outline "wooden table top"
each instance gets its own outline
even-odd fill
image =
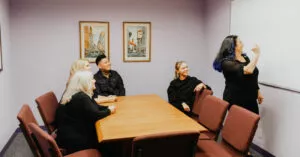
[[[115,113],[107,117],[97,121],[95,125],[99,142],[123,139],[133,138],[138,136],[159,133],[192,130],[203,131],[207,130],[205,128],[177,109],[161,98],[157,95],[138,95],[134,96],[128,96],[118,97],[118,101],[114,103],[117,109]],[[103,105],[108,105],[112,103],[110,103]]]

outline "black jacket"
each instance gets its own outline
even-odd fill
[[[57,109],[56,114],[55,120],[58,128],[57,132],[57,136],[56,140],[59,146],[66,149],[68,153],[90,148],[96,148],[97,142],[98,144],[95,126],[95,122],[100,119],[110,115],[110,111],[107,107],[98,105],[97,103],[86,94],[82,92],[80,92],[73,95],[71,101],[64,105],[62,105]]]
[[[169,103],[171,104],[180,110],[184,112],[185,112],[182,106],[182,103],[185,102],[190,108],[192,110],[195,97],[195,95],[194,88],[199,84],[203,82],[195,77],[186,76],[188,77],[184,80],[180,80],[179,78],[173,80],[170,84],[167,91],[168,95]],[[208,89],[212,89],[210,87],[206,85]]]
[[[112,70],[110,70],[109,78],[104,77],[101,70],[99,70],[95,75],[94,73],[94,78],[96,81],[95,86],[96,84],[96,89],[94,90],[94,94],[93,98],[99,97],[97,96],[99,95],[106,96],[110,95],[125,96],[125,90],[122,78],[121,77],[116,71]]]

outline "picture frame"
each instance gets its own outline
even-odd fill
[[[151,22],[123,22],[123,62],[150,62],[151,60]]]
[[[109,22],[99,21],[79,21],[80,44],[80,58],[82,59],[86,59],[90,62],[94,62],[98,55],[103,54],[109,59],[110,53],[110,49],[109,38],[110,34],[109,29]]]
[[[4,70],[3,69],[3,62],[2,57],[3,59],[2,52],[2,46],[1,33],[1,25],[0,28],[0,71]]]

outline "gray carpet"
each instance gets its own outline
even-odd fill
[[[3,157],[34,157],[33,153],[32,153],[28,144],[23,134],[24,133],[18,133],[12,141],[12,142],[8,147],[6,151],[4,153]]]
[[[13,138],[11,143],[6,150],[3,155],[3,157],[34,157],[33,153],[32,153],[22,132],[19,133]],[[264,156],[260,154],[251,148],[250,147],[250,151],[253,157],[262,157]]]

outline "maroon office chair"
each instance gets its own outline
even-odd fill
[[[199,140],[197,146],[197,150],[196,157],[210,156],[211,157],[218,157],[222,154],[221,156],[245,157],[248,153],[250,145],[252,141],[256,131],[260,117],[260,116],[239,106],[233,105],[230,109],[223,128],[222,131],[222,140],[220,144],[219,144],[212,140]]]
[[[20,123],[19,125],[24,135],[29,146],[35,157],[41,157],[41,156],[40,152],[39,147],[32,137],[32,135],[31,137],[32,132],[29,128],[28,125],[29,123],[33,123],[37,125],[39,125],[38,124],[29,106],[30,105],[24,104],[19,112],[17,116],[17,120],[18,119]]]
[[[229,103],[221,99],[211,95],[207,95],[203,100],[202,108],[201,109],[199,113],[200,115],[198,121],[201,125],[205,126],[208,130],[203,132],[201,132],[200,139],[207,139],[207,136],[209,139],[216,140],[217,140],[221,127],[222,129],[222,124],[226,114],[229,104]]]
[[[197,120],[199,116],[201,109],[203,105],[203,101],[206,96],[208,95],[212,95],[214,93],[210,90],[208,89],[204,89],[198,92],[196,92],[195,100],[192,108],[192,112],[195,116],[194,120],[195,119]]]
[[[176,132],[164,133],[148,135],[137,137],[133,139],[132,150],[132,157],[168,157],[166,156],[175,157],[193,157],[195,152],[197,140],[198,142],[199,132],[195,131],[187,131],[185,132]]]
[[[34,136],[39,144],[41,148],[42,152],[41,152],[43,157],[54,157],[52,156],[58,157],[62,157],[63,155],[58,147],[58,146],[53,137],[48,134],[37,125],[33,123],[31,123],[30,122],[29,127],[32,131]],[[96,149],[85,149],[87,150],[82,150],[68,155],[65,157],[101,157],[101,156],[100,152]]]
[[[42,95],[35,99],[36,103],[37,103],[38,109],[43,120],[48,130],[48,133],[51,134],[55,131],[56,127],[54,123],[55,119],[55,116],[56,110],[59,106],[58,100],[57,99],[54,93],[52,91],[47,93],[46,93]]]

